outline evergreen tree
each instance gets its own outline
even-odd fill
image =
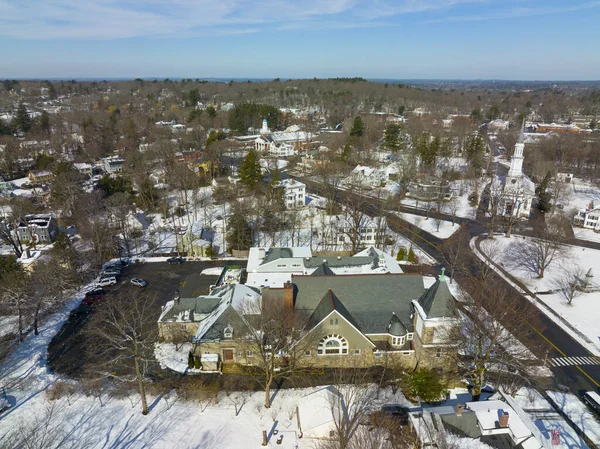
[[[239,168],[239,175],[241,183],[252,190],[258,186],[262,180],[262,174],[259,162],[259,157],[257,153],[254,149],[250,149],[250,150],[242,162]]]
[[[468,138],[465,146],[466,154],[466,158],[473,168],[477,170],[481,170],[483,163],[483,158],[485,151],[485,143],[480,133],[477,134]]]
[[[228,228],[229,232],[227,236],[228,247],[229,251],[234,250],[244,251],[249,249],[252,243],[252,233],[251,228],[242,210],[238,207],[234,207],[232,215],[230,217],[228,224]]]
[[[39,122],[40,128],[47,134],[50,130],[50,126],[49,115],[47,111],[43,111],[41,114]]]
[[[401,146],[400,134],[401,130],[401,126],[399,124],[391,123],[386,126],[384,137],[384,146],[389,150],[394,153],[400,150]]]
[[[213,105],[209,105],[206,109],[206,111],[209,117],[211,118],[215,118],[217,114],[217,112],[214,106]]]
[[[31,118],[24,104],[20,103],[17,110],[15,117],[13,119],[13,124],[15,128],[24,133],[28,132],[31,128]]]
[[[439,137],[434,138],[430,143],[429,140],[429,136],[424,133],[419,136],[417,143],[417,151],[421,159],[423,166],[428,168],[432,166],[435,162],[439,148],[440,140],[439,142]]]
[[[280,209],[284,209],[284,192],[283,188],[279,186],[281,179],[280,172],[277,166],[273,171],[269,185],[269,195],[271,200],[273,204],[277,205]]]
[[[407,260],[412,263],[417,263],[418,261],[418,260],[414,251],[411,247],[408,254]]]
[[[403,380],[404,391],[408,398],[413,399],[419,399],[425,402],[434,402],[444,398],[447,392],[447,387],[446,383],[440,374],[436,370],[430,369],[420,368],[417,370],[405,374]]]
[[[398,113],[399,115],[403,115],[405,110],[405,106],[401,105],[398,108]]]
[[[195,365],[194,355],[193,355],[192,351],[189,351],[188,356],[188,367],[189,369],[193,369]]]
[[[400,248],[397,254],[396,260],[399,261],[404,261],[404,260],[406,253],[405,248]]]
[[[351,129],[349,135],[353,137],[359,137],[363,136],[364,132],[364,124],[362,118],[359,116],[355,117],[355,118]]]

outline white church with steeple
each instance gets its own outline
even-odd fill
[[[524,122],[523,122],[519,138],[516,144],[508,173],[506,177],[497,177],[491,187],[494,194],[498,195],[499,199],[496,203],[499,209],[498,214],[502,216],[520,218],[529,218],[535,195],[535,185],[523,172],[524,150]]]

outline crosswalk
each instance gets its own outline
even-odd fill
[[[549,360],[549,365],[554,367],[567,366],[592,365],[600,365],[600,357],[582,356],[578,357],[561,357],[553,358]]]

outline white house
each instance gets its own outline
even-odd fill
[[[594,207],[594,203],[592,201],[587,208],[579,210],[573,219],[573,225],[578,226],[596,231],[600,231],[600,207]]]
[[[487,126],[489,130],[501,131],[500,130],[504,131],[509,129],[510,123],[509,121],[498,119],[496,119],[489,122]]]
[[[293,179],[286,179],[278,183],[277,187],[283,189],[283,196],[286,208],[289,209],[294,209],[305,206],[306,189],[306,185],[300,182]]]
[[[264,119],[260,130],[260,134],[254,141],[256,150],[262,152],[272,152],[271,148],[273,145],[280,146],[284,144],[292,146],[296,150],[308,143],[314,138],[314,134],[303,131],[297,131],[271,132],[266,119]],[[275,152],[288,151],[287,147],[282,147],[282,149],[274,150]],[[292,155],[291,153],[287,155]]]
[[[283,142],[276,143],[271,141],[269,146],[268,146],[270,154],[275,157],[288,157],[293,156],[298,154],[297,149],[293,145]]]
[[[326,248],[336,249],[341,248],[347,248],[351,243],[355,228],[354,224],[343,215],[328,215],[324,217],[322,229],[316,231]],[[358,246],[363,247],[380,244],[385,239],[387,226],[385,217],[369,217],[365,215],[362,218],[356,231],[358,239]]]
[[[358,164],[354,169],[349,175],[349,179],[353,182],[360,184],[374,187],[378,187],[385,183],[386,179],[386,175],[384,171],[379,170],[375,168]]]

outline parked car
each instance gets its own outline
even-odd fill
[[[117,281],[116,277],[112,276],[113,277],[105,277],[100,279],[96,284],[97,287],[102,287],[116,285]]]
[[[590,408],[597,413],[600,414],[600,395],[597,393],[593,391],[587,391],[582,395],[582,399],[588,406]]]
[[[130,282],[131,282],[131,284],[139,287],[143,287],[147,286],[148,282],[140,278],[132,278]]]
[[[121,273],[120,270],[116,270],[112,269],[110,270],[103,270],[101,273],[101,277],[115,277],[120,276]]]
[[[103,295],[99,294],[95,294],[97,295],[93,295],[85,297],[82,302],[83,305],[90,305],[101,300],[103,297]]]
[[[181,257],[172,257],[168,259],[167,258],[167,263],[172,264],[180,264],[185,260]]]
[[[95,289],[88,291],[85,295],[85,297],[88,297],[98,295],[103,295],[107,292],[104,289],[100,288],[95,288]]]

